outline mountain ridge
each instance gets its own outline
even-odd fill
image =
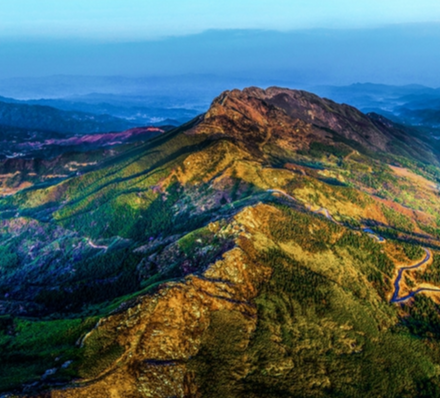
[[[14,391],[29,396],[74,397],[147,396],[212,397],[355,396],[361,391],[373,396],[429,396],[430,391],[440,391],[439,363],[440,351],[440,299],[437,292],[424,290],[411,296],[413,290],[427,285],[440,287],[440,222],[438,215],[440,168],[426,138],[380,117],[365,114],[306,93],[274,88],[267,91],[252,88],[220,94],[206,114],[137,146],[129,147],[96,167],[62,181],[27,189],[0,199],[1,232],[0,297],[0,340],[4,363],[0,364],[0,391]],[[399,297],[411,297],[400,304],[391,303],[399,267],[417,262],[425,256],[424,247],[432,254],[420,272],[407,272],[400,283]],[[361,134],[364,123],[375,135],[371,143]]]
[[[429,156],[431,161],[439,161],[432,156],[430,148],[418,137],[414,137],[414,133],[410,128],[398,125],[382,116],[366,115],[349,105],[343,104],[338,104],[331,100],[321,98],[305,91],[285,89],[274,87],[265,90],[253,87],[242,90],[226,91],[214,100],[210,108],[203,118],[203,122],[192,131],[201,132],[205,126],[219,132],[219,127],[223,129],[223,134],[230,135],[234,138],[240,139],[240,134],[233,131],[237,129],[242,133],[246,132],[250,138],[262,142],[267,140],[258,133],[252,135],[252,128],[270,129],[278,139],[290,140],[290,145],[299,149],[304,149],[309,144],[304,137],[295,137],[295,130],[304,132],[310,139],[324,143],[331,143],[334,139],[334,132],[344,139],[357,142],[367,149],[398,153],[394,147],[396,142],[398,146],[403,147],[405,151],[421,160]],[[265,119],[266,114],[268,119],[276,120],[276,124]],[[222,127],[222,117],[227,125]],[[411,148],[416,145],[417,152]],[[298,130],[294,127],[298,123]]]

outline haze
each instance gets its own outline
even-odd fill
[[[62,75],[105,76],[167,76],[208,74],[231,80],[244,78],[260,82],[303,85],[330,84],[342,85],[358,82],[369,82],[391,84],[422,84],[430,86],[440,86],[440,45],[440,2],[432,0],[413,1],[405,0],[378,1],[326,0],[304,1],[281,0],[273,1],[256,0],[211,2],[202,1],[80,0],[73,1],[45,0],[3,0],[0,6],[0,79]]]
[[[2,26],[1,37],[8,37],[84,38],[91,39],[136,40],[161,36],[182,35],[200,32],[211,29],[256,29],[283,30],[321,28],[365,27],[401,23],[431,22],[438,21],[440,17],[440,3],[435,0],[422,0],[415,2],[411,0],[371,0],[367,1],[337,0],[271,0],[224,0],[220,2],[209,2],[202,0],[92,0],[69,0],[65,1],[53,0],[3,0],[0,6],[0,17]]]

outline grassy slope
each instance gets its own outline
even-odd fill
[[[279,247],[257,257],[260,264],[269,266],[273,271],[272,278],[263,284],[255,301],[258,311],[258,322],[256,331],[250,336],[245,332],[246,317],[239,313],[227,311],[213,313],[210,327],[204,332],[202,347],[196,357],[190,360],[189,368],[194,372],[202,397],[294,397],[339,396],[344,397],[423,396],[423,392],[440,393],[438,382],[438,359],[439,347],[429,339],[420,339],[420,329],[409,329],[399,321],[401,315],[395,306],[387,304],[382,297],[389,289],[389,278],[392,273],[392,261],[379,244],[314,216],[300,214],[282,206],[283,214],[269,226]],[[431,322],[425,317],[421,316],[421,325]]]

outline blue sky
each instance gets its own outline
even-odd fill
[[[318,28],[354,28],[375,27],[383,25],[428,22],[440,22],[440,0],[231,0],[214,1],[210,0],[0,0],[0,38],[81,38],[118,41],[142,40],[168,36],[198,33],[210,29],[250,29],[287,30]]]

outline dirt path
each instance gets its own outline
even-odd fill
[[[91,238],[87,238],[87,244],[91,247],[95,249],[104,250],[108,250],[108,246],[99,245],[95,245],[90,239]]]

